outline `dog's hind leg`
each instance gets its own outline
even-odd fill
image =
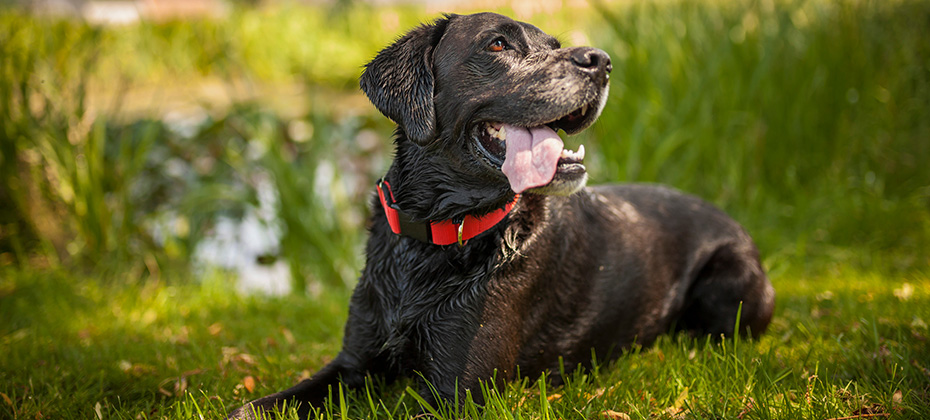
[[[710,335],[718,339],[720,335],[729,336],[733,334],[739,316],[739,331],[756,337],[765,331],[773,314],[775,292],[764,273],[758,259],[758,253],[753,245],[744,243],[724,245],[717,249],[698,272],[688,292],[682,313],[677,323],[678,329],[690,332],[696,336]]]

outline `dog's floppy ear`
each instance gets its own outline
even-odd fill
[[[360,78],[360,85],[371,101],[383,114],[401,126],[408,138],[421,146],[427,144],[436,137],[436,125],[433,99],[434,89],[434,79],[432,61],[433,49],[439,42],[452,15],[448,15],[432,24],[424,24],[414,29],[380,52],[366,67]]]

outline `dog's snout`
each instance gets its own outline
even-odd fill
[[[586,47],[574,49],[571,55],[572,62],[577,66],[585,70],[592,71],[602,71],[607,73],[611,72],[612,68],[610,58],[607,53],[599,49]]]

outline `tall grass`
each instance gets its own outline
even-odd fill
[[[227,21],[179,22],[123,28],[96,28],[78,22],[46,20],[5,11],[0,14],[0,56],[4,57],[0,85],[2,185],[0,195],[10,201],[3,209],[0,251],[6,262],[34,263],[35,254],[105,272],[128,270],[142,276],[158,276],[180,270],[178,277],[184,277],[200,239],[210,234],[219,217],[237,217],[259,210],[258,195],[268,177],[275,201],[273,221],[283,233],[279,248],[268,250],[289,261],[296,291],[306,291],[309,279],[325,285],[343,287],[354,279],[358,263],[367,192],[358,188],[356,177],[373,178],[367,173],[343,173],[339,169],[381,170],[370,146],[361,151],[356,136],[371,136],[371,129],[389,130],[385,121],[373,121],[370,115],[338,115],[331,103],[320,101],[293,105],[307,114],[284,118],[253,103],[234,104],[229,109],[213,109],[208,104],[189,115],[153,115],[130,121],[119,109],[125,100],[121,91],[134,84],[181,76],[220,77],[232,84],[258,76],[284,82],[299,78],[308,89],[323,81],[339,87],[355,76],[337,63],[353,55],[334,54],[326,73],[319,61],[297,59],[287,50],[254,45],[296,36],[274,33],[237,32],[239,27],[282,30],[278,25],[261,23],[266,12],[236,13]],[[290,21],[291,29],[316,33],[301,19],[320,20],[326,14],[316,9],[298,9],[296,17],[274,19]],[[325,32],[302,48],[336,48],[348,45],[348,38]],[[108,109],[87,97],[91,94],[112,96]],[[285,56],[274,63],[251,54],[268,54],[271,49]],[[270,65],[279,73],[271,74],[253,65]],[[134,48],[144,47],[131,60],[123,60]],[[345,47],[358,55],[363,50]]]
[[[0,16],[6,29],[0,37],[0,54],[3,58],[0,79],[0,113],[3,117],[3,129],[0,133],[3,190],[12,203],[4,212],[31,223],[21,224],[43,233],[64,231],[68,241],[52,244],[74,255],[80,254],[96,259],[124,260],[140,248],[122,241],[126,239],[140,240],[144,236],[132,219],[136,209],[130,197],[130,181],[138,174],[149,148],[156,139],[150,130],[133,139],[107,132],[106,116],[99,116],[86,106],[87,80],[95,69],[100,52],[96,46],[102,35],[102,31],[85,27],[75,32],[68,23],[33,26],[12,23],[12,16]]]
[[[665,182],[714,200],[750,226],[768,254],[789,253],[804,258],[833,246],[857,248],[861,251],[904,249],[896,264],[927,266],[927,258],[913,255],[929,245],[930,172],[923,165],[930,155],[930,59],[930,45],[922,34],[927,31],[930,3],[917,1],[746,1],[712,2],[637,2],[618,7],[596,2],[610,29],[595,36],[595,43],[604,46],[613,57],[612,94],[597,129],[601,179]]]
[[[370,186],[389,158],[391,124],[357,97],[356,79],[363,63],[408,27],[430,18],[417,9],[377,9],[358,5],[336,13],[320,8],[288,6],[233,10],[226,18],[103,28],[0,11],[0,197],[6,202],[0,212],[0,262],[34,262],[37,255],[94,268],[108,264],[130,268],[139,276],[163,274],[162,266],[189,266],[200,238],[211,233],[219,217],[239,217],[259,209],[259,190],[270,189],[278,205],[270,220],[282,233],[276,256],[288,261],[298,291],[307,290],[308,281],[331,285],[350,284],[358,267]],[[611,98],[599,122],[582,137],[592,150],[587,161],[594,182],[641,181],[667,183],[715,201],[745,224],[759,242],[769,267],[778,270],[789,264],[827,261],[906,270],[927,266],[930,241],[930,172],[922,166],[930,157],[930,45],[923,39],[930,28],[930,3],[918,1],[797,1],[741,0],[705,2],[679,1],[596,3],[594,9],[573,9],[558,17],[540,17],[542,29],[564,36],[566,27],[585,32],[568,32],[567,43],[588,41],[612,54]],[[218,79],[230,90],[260,91],[263,84],[295,86],[304,93],[282,113],[252,101],[225,106],[202,104],[182,116],[125,113],[127,89],[154,84],[180,90]]]

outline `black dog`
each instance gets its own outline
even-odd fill
[[[559,41],[531,25],[494,14],[450,15],[413,30],[379,53],[361,75],[361,87],[379,110],[398,124],[395,162],[378,185],[367,248],[367,263],[352,297],[342,352],[318,373],[290,389],[258,399],[234,412],[232,418],[249,418],[254,410],[267,412],[286,403],[298,403],[302,417],[327,397],[329,387],[340,381],[349,388],[363,385],[367,375],[379,375],[387,381],[418,371],[447,400],[470,389],[473,399],[481,400],[480,381],[505,380],[546,371],[558,383],[560,356],[566,368],[590,365],[592,353],[605,360],[633,344],[650,345],[658,335],[673,331],[716,335],[733,333],[741,306],[740,332],[763,333],[773,311],[774,292],[761,267],[755,245],[743,228],[723,213],[699,199],[666,188],[638,185],[585,188],[584,150],[566,151],[556,132],[577,133],[595,122],[606,100],[611,61],[604,51],[586,47],[561,48]]]

